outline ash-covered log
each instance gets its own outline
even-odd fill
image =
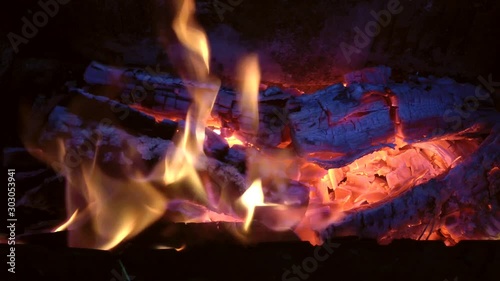
[[[291,98],[288,102],[288,113],[294,147],[305,157],[327,168],[335,168],[343,166],[362,156],[385,147],[395,147],[403,142],[412,143],[458,134],[464,131],[468,133],[488,132],[498,115],[489,94],[479,90],[471,84],[460,84],[446,78],[435,79],[431,78],[421,78],[418,82],[392,83],[385,85],[362,84],[356,83],[346,88],[338,84],[312,94]],[[470,107],[471,100],[475,105]]]
[[[386,146],[394,146],[395,140],[395,132],[393,120],[391,120],[391,105],[387,103],[382,90],[382,86],[362,85],[357,84],[346,88],[341,84],[337,84],[312,94],[300,96],[292,99],[287,104],[292,135],[293,145],[300,154],[315,162],[320,163],[326,167],[330,168],[343,166],[364,155],[380,149]]]
[[[428,238],[435,229],[440,229],[443,236],[453,243],[459,240],[481,238],[498,239],[500,234],[500,187],[499,183],[500,173],[500,126],[496,125],[492,130],[490,135],[475,152],[454,168],[444,175],[412,188],[404,193],[370,205],[350,210],[343,219],[322,231],[321,236],[325,240],[341,236],[355,236],[389,241],[395,238],[410,238],[415,239]],[[421,231],[415,231],[416,227],[410,227],[415,226]]]

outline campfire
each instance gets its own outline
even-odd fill
[[[180,47],[173,53],[181,59],[175,63],[179,76],[151,69],[117,67],[92,61],[85,71],[83,85],[66,84],[67,93],[55,97],[41,105],[24,109],[23,139],[31,154],[52,167],[65,182],[67,220],[51,230],[69,232],[69,246],[109,250],[134,237],[159,221],[193,224],[228,223],[235,225],[229,232],[242,241],[248,241],[258,226],[266,228],[270,237],[289,230],[299,239],[318,245],[329,239],[346,236],[377,239],[380,243],[388,243],[394,239],[442,240],[449,246],[463,240],[500,239],[500,185],[498,116],[487,90],[447,78],[421,77],[399,83],[391,81],[391,69],[382,65],[344,74],[344,81],[310,92],[284,85],[267,84],[262,80],[257,54],[247,54],[241,58],[234,80],[225,84],[211,72],[209,43],[202,27],[196,23],[193,2],[185,1],[178,5],[172,27]],[[163,246],[172,247],[166,234]]]
[[[500,120],[495,59],[497,47],[492,43],[498,3],[478,1],[448,5],[433,1],[378,0],[362,1],[248,1],[206,0],[88,1],[32,0],[14,4],[6,35],[0,39],[0,88],[17,101],[3,103],[5,108],[16,110],[7,132],[4,165],[8,170],[8,207],[7,234],[0,235],[1,246],[7,248],[9,271],[24,280],[79,280],[78,272],[90,272],[86,280],[295,280],[332,280],[334,271],[351,274],[352,279],[370,280],[374,271],[385,280],[396,278],[440,281],[497,276],[499,243],[500,233]]]

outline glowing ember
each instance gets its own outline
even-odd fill
[[[320,184],[324,202],[329,201],[342,205],[345,211],[364,204],[372,204],[409,188],[427,181],[443,173],[455,163],[456,159],[462,156],[458,151],[474,151],[479,144],[467,141],[453,143],[457,148],[454,152],[446,148],[453,142],[443,141],[420,143],[408,146],[404,149],[384,149],[364,156],[345,167],[328,170],[328,174],[323,177]],[[331,199],[327,196],[329,188],[333,191]]]
[[[228,137],[224,137],[226,140],[229,146],[229,147],[233,147],[235,145],[245,145],[245,143],[241,140],[235,136],[233,135],[232,135]],[[217,134],[220,135],[221,135],[221,129],[213,129],[212,131]]]
[[[244,142],[239,139],[235,136],[230,136],[232,137],[227,137],[225,138],[228,143],[229,146],[231,147],[235,145],[244,145]]]

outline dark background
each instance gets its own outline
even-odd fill
[[[370,12],[379,12],[387,7],[388,0],[334,0],[312,1],[284,0],[271,1],[263,0],[198,0],[197,5],[198,20],[208,33],[212,51],[212,70],[220,77],[232,79],[235,62],[244,54],[256,51],[260,56],[263,81],[306,87],[312,85],[328,85],[340,81],[343,73],[369,66],[383,64],[393,68],[393,77],[405,77],[409,74],[448,76],[460,81],[478,84],[477,75],[500,77],[497,65],[500,46],[500,31],[497,17],[500,13],[500,2],[492,0],[400,0],[403,11],[397,15],[393,15],[388,27],[382,27],[379,35],[369,40],[369,44],[347,61],[339,47],[342,42],[354,46],[355,27],[362,29],[373,19]],[[59,11],[25,44],[19,44],[19,52],[14,52],[7,36],[11,32],[22,36],[23,16],[31,22],[35,13],[42,10],[37,0],[6,1],[0,13],[0,88],[7,98],[8,110],[15,110],[18,98],[22,96],[34,97],[40,94],[49,95],[69,80],[81,80],[84,68],[93,60],[115,65],[150,66],[170,70],[172,59],[166,53],[166,46],[173,41],[170,27],[172,16],[169,0],[71,0],[66,4],[59,4]],[[9,119],[7,142],[14,142],[16,122]]]

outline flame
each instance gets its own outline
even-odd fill
[[[260,77],[260,70],[257,55],[253,54],[245,57],[241,60],[237,68],[237,74],[239,81],[237,89],[240,95],[239,106],[242,116],[241,120],[250,120],[242,125],[242,129],[246,130],[255,135],[257,134],[259,123],[258,100]],[[250,177],[254,179],[250,186],[239,199],[241,203],[247,211],[243,227],[246,233],[249,229],[250,225],[253,218],[256,206],[264,205],[264,194],[262,188],[262,182],[258,174],[249,173]],[[226,138],[230,146],[237,144],[244,144],[241,140],[234,136]],[[249,168],[251,171],[255,171],[256,166],[253,162]]]
[[[260,206],[264,204],[264,196],[262,188],[262,184],[260,179],[256,179],[245,192],[240,199],[247,211],[247,214],[245,218],[244,225],[244,231],[248,231],[250,225],[254,215],[255,207]]]
[[[134,178],[115,178],[105,174],[99,168],[82,165],[81,174],[77,173],[71,174],[75,177],[68,185],[68,208],[85,208],[84,212],[86,217],[84,224],[81,228],[83,231],[70,238],[73,245],[109,250],[117,245],[122,241],[136,235],[162,216],[166,204],[166,200],[159,191],[155,189],[153,185],[142,179],[138,175]],[[92,236],[87,233],[84,229],[92,229]]]
[[[166,246],[162,245],[158,245],[154,248],[156,249],[161,250],[172,250],[172,249],[178,252],[183,251],[186,247],[186,246],[184,243],[182,246],[178,247]]]
[[[243,124],[249,128],[244,128],[256,134],[258,129],[259,124],[258,101],[260,78],[260,69],[257,55],[253,54],[245,57],[241,60],[238,66],[237,76],[240,82],[238,86],[238,91],[241,95],[239,105],[242,115],[243,116],[251,120],[249,124]]]
[[[252,183],[242,197],[245,197],[244,204],[247,214],[245,221],[244,230],[247,231],[249,222],[253,219],[257,220],[268,228],[277,231],[290,230],[297,224],[304,215],[308,192],[306,187],[293,188],[290,179],[298,177],[298,159],[287,151],[280,151],[273,153],[264,153],[260,150],[254,147],[250,147],[246,150],[247,156],[247,180]],[[262,194],[265,193],[266,197]]]
[[[147,182],[146,178],[136,171],[127,175],[127,171],[120,171],[124,174],[117,177],[109,176],[103,169],[106,165],[99,161],[100,157],[97,147],[93,159],[82,159],[82,163],[77,166],[63,165],[68,153],[72,149],[66,147],[65,143],[60,137],[54,141],[55,147],[51,150],[47,148],[36,152],[48,163],[57,163],[65,169],[59,171],[66,177],[66,206],[69,219],[52,232],[69,230],[68,242],[71,247],[92,248],[108,250],[114,247],[124,240],[132,237],[139,233],[163,215],[167,200],[152,184]],[[138,156],[126,150],[120,153],[124,157],[137,160]]]
[[[78,213],[78,208],[71,216],[68,220],[61,225],[52,231],[54,232],[58,232],[62,231],[66,229],[74,222],[76,218]]]
[[[203,60],[204,68],[194,68],[195,71],[201,71],[197,74],[201,76],[209,72],[209,50],[207,37],[201,28],[196,22],[194,17],[195,11],[195,3],[191,0],[185,0],[181,1],[173,1],[176,5],[177,14],[173,22],[173,28],[180,42],[194,54],[194,56],[188,56],[192,60],[191,64],[199,64],[196,62],[196,56],[199,56]]]
[[[203,143],[205,139],[205,127],[208,121],[218,90],[218,85],[215,87],[205,87],[187,86],[189,92],[193,98],[193,102],[187,114],[184,129],[181,136],[177,136],[176,146],[171,151],[167,152],[165,159],[164,182],[168,185],[183,179],[187,180],[189,186],[195,190],[201,200],[206,200],[207,196],[202,181],[197,173],[198,168],[204,164],[204,160]],[[220,82],[213,81],[209,74],[209,51],[207,38],[204,32],[196,22],[194,17],[195,7],[194,1],[175,1],[177,12],[176,16],[173,22],[173,29],[183,46],[188,50],[184,67],[190,71],[183,74],[183,79],[189,81],[201,84],[209,82],[219,84]]]

